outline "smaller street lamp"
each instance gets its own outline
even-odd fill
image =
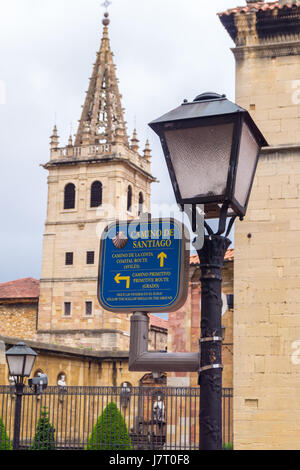
[[[13,449],[18,451],[20,442],[20,432],[22,401],[24,386],[24,378],[30,376],[37,354],[34,350],[27,346],[23,342],[19,342],[7,351],[6,352],[6,359],[10,376],[14,377],[16,388],[16,394],[15,413],[14,426]]]
[[[204,205],[204,219],[219,219],[219,229],[215,234],[205,220],[204,225],[208,234],[204,238],[204,246],[197,250],[201,269],[201,362],[199,372],[200,398],[200,450],[218,450],[222,448],[222,327],[221,319],[222,307],[221,295],[223,262],[226,251],[231,242],[228,236],[236,216],[242,220],[245,215],[261,148],[268,145],[265,139],[248,112],[222,95],[209,92],[198,95],[193,102],[184,101],[182,105],[148,124],[159,136],[170,176],[176,199],[182,210],[189,214],[192,205],[192,230],[200,237],[200,229],[196,220],[197,205]],[[231,218],[226,231],[227,216]]]
[[[24,378],[30,376],[37,354],[34,350],[27,346],[22,342],[18,343],[6,352],[6,358],[9,370],[10,376],[16,377],[17,383],[23,383]]]

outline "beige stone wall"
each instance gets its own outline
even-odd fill
[[[36,334],[36,328],[38,304],[37,302],[32,303],[30,302],[23,301],[21,302],[6,302],[0,303],[0,334],[4,336],[9,336],[17,338],[34,339]]]
[[[237,60],[236,71],[236,103],[250,111],[254,120],[263,133],[266,139],[271,146],[293,144],[299,144],[300,114],[300,98],[299,94],[300,86],[300,71],[299,56],[295,55],[278,57],[258,57],[254,50],[245,55],[244,60]]]
[[[236,224],[235,247],[235,315],[234,338],[234,384],[235,448],[280,449],[299,449],[300,416],[298,412],[300,404],[300,369],[298,364],[293,362],[294,344],[300,337],[300,228],[299,223],[300,205],[298,197],[300,180],[300,152],[279,153],[261,156],[257,176],[246,220]],[[299,183],[291,184],[290,179]]]
[[[300,338],[300,198],[300,103],[296,95],[296,84],[300,79],[300,55],[279,55],[275,46],[266,45],[260,49],[237,54],[236,99],[238,104],[247,108],[272,147],[261,155],[246,218],[243,222],[238,221],[235,225],[235,269],[234,282],[235,304],[234,337],[234,449],[299,449],[300,417],[300,370],[297,352],[297,342]]]

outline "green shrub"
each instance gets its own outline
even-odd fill
[[[48,415],[48,411],[46,407],[43,407],[41,411],[39,421],[38,420],[36,431],[31,449],[32,450],[55,450],[55,441],[54,437],[55,429],[50,423]]]
[[[233,450],[233,443],[225,443],[227,444],[223,444],[222,448],[224,449],[222,450]]]
[[[8,436],[6,432],[5,426],[1,417],[0,415],[0,450],[12,450],[12,445]]]
[[[107,406],[99,417],[95,425],[89,438],[86,450],[131,450],[132,448],[129,433],[124,418],[115,403],[112,402]]]

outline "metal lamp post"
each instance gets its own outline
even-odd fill
[[[223,95],[209,92],[197,96],[193,102],[184,101],[182,105],[150,123],[150,127],[157,133],[160,138],[176,199],[182,210],[188,212],[186,205],[193,207],[192,231],[200,235],[196,220],[196,205],[204,205],[205,219],[219,218],[218,230],[215,234],[205,220],[204,225],[207,231],[202,248],[197,250],[200,262],[202,291],[201,298],[201,335],[200,342],[201,356],[199,376],[200,394],[200,450],[218,450],[222,448],[222,328],[221,320],[222,308],[221,290],[222,286],[222,270],[225,253],[231,242],[228,237],[236,216],[243,218],[246,212],[261,147],[268,145],[265,139],[246,110],[231,102]],[[226,231],[227,216],[231,218]]]
[[[14,451],[19,449],[20,437],[21,412],[22,408],[22,400],[24,388],[24,378],[30,376],[37,354],[36,352],[22,342],[21,341],[7,351],[6,352],[6,359],[10,376],[14,377],[15,381],[16,392],[15,413],[14,426],[13,447]]]

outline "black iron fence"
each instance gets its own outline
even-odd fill
[[[34,395],[26,387],[22,402],[20,444],[20,449],[51,449],[62,450],[103,449],[120,450],[124,449],[163,450],[197,450],[199,446],[199,408],[200,388],[166,387],[135,387],[131,388],[119,387],[49,387],[40,395]],[[15,401],[14,387],[0,385],[0,449],[11,448],[13,436]],[[232,389],[224,388],[223,393],[223,445],[232,444]]]

